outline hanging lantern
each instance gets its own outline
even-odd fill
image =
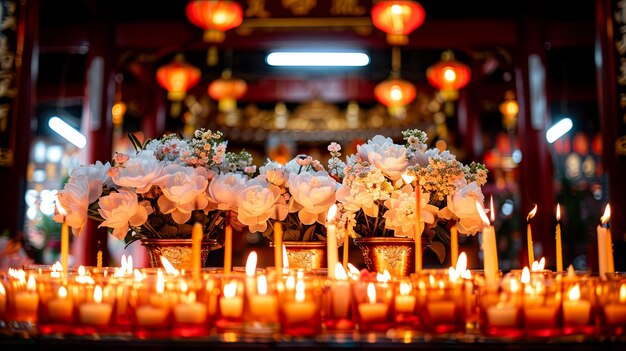
[[[516,126],[519,109],[518,103],[515,98],[515,93],[512,91],[507,91],[505,94],[505,101],[499,104],[499,109],[503,116],[503,124],[505,128],[509,131],[514,131]]]
[[[221,77],[210,84],[208,88],[208,95],[212,98],[218,101],[218,107],[220,111],[225,112],[233,111],[237,108],[236,100],[242,97],[247,92],[247,85],[244,80],[232,77],[232,72],[229,70],[224,70]]]
[[[458,99],[458,90],[464,87],[469,83],[471,76],[471,72],[468,66],[455,60],[452,51],[447,51],[442,54],[442,60],[430,67],[428,69],[426,73],[429,83],[440,91],[441,96],[447,101],[453,101]]]
[[[173,102],[171,112],[173,116],[178,116],[180,113],[180,103],[185,97],[188,90],[199,82],[201,75],[201,73],[199,69],[185,62],[183,56],[179,53],[171,63],[161,67],[157,71],[157,80],[160,85],[168,91],[168,99]]]
[[[405,45],[409,42],[407,35],[419,27],[424,22],[425,12],[423,8],[419,3],[412,1],[393,1],[380,1],[372,8],[371,15],[374,26],[379,29],[387,33],[387,42],[391,45]]]
[[[404,107],[415,99],[416,95],[416,90],[413,84],[405,80],[398,78],[390,78],[380,83],[375,87],[374,94],[377,100],[383,105],[387,106],[390,114],[396,116],[404,116]]]

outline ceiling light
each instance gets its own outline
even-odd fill
[[[71,143],[77,147],[83,149],[86,145],[86,140],[85,136],[64,121],[60,118],[55,116],[50,118],[48,124],[51,129]]]
[[[549,143],[553,143],[572,129],[573,125],[573,121],[569,118],[564,118],[558,122],[553,126],[546,131],[546,138]]]
[[[360,67],[368,65],[370,61],[369,57],[366,53],[360,52],[270,52],[266,58],[266,62],[271,66],[310,66],[314,67],[325,66]]]

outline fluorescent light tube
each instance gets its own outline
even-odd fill
[[[550,143],[554,142],[570,131],[573,126],[573,121],[569,118],[564,118],[558,122],[553,126],[547,130],[546,135],[546,140]]]
[[[370,61],[369,57],[366,53],[360,52],[272,52],[266,56],[266,62],[272,66],[297,66],[301,67],[306,66],[315,67],[319,67],[323,66],[328,67],[334,66],[339,67],[360,67],[368,65]]]
[[[81,149],[86,146],[86,140],[85,136],[64,121],[60,118],[55,116],[50,118],[48,124],[50,128],[62,137],[77,147]]]

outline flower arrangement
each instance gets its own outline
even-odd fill
[[[395,144],[391,138],[377,135],[366,143],[357,147],[357,152],[347,157],[345,163],[339,159],[339,150],[335,144],[328,147],[332,157],[329,162],[332,175],[338,178],[342,185],[337,192],[337,200],[342,206],[343,216],[348,219],[346,225],[341,227],[352,237],[365,236],[391,236],[413,238],[415,234],[416,210],[415,184],[407,184],[402,176],[406,174],[418,179],[421,198],[419,209],[422,221],[431,229],[436,227],[449,229],[454,225],[461,234],[473,235],[481,228],[482,223],[475,205],[476,201],[482,204],[485,200],[480,187],[486,183],[487,171],[484,165],[472,162],[469,166],[462,164],[448,151],[442,151],[436,148],[427,149],[427,136],[425,132],[414,129],[402,132],[405,145]],[[441,252],[437,253],[442,261]]]
[[[81,235],[88,217],[101,222],[99,227],[106,227],[113,236],[130,242],[141,239],[154,238],[190,238],[193,222],[203,223],[205,239],[215,238],[223,231],[226,220],[231,220],[235,227],[240,224],[234,215],[227,215],[237,211],[237,193],[244,187],[248,176],[256,172],[251,155],[245,151],[238,153],[226,152],[227,141],[222,140],[222,133],[203,129],[195,131],[193,138],[186,140],[174,134],[141,143],[131,133],[130,138],[136,150],[134,155],[117,153],[111,163],[103,164],[99,161],[94,164],[74,169],[63,190],[59,191],[58,202],[64,213],[54,216],[57,221],[66,221],[75,235]]]

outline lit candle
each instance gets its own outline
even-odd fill
[[[415,179],[416,183],[415,190],[415,223],[414,230],[415,252],[415,272],[417,273],[421,272],[422,268],[422,250],[421,237],[422,233],[421,214],[421,188],[419,184],[420,181],[419,177],[412,176],[407,174],[403,174],[402,177],[404,181],[407,185],[412,183]]]
[[[585,325],[589,323],[590,317],[591,305],[589,301],[581,300],[581,294],[579,285],[575,284],[569,291],[567,295],[567,299],[563,303],[563,319],[564,325],[569,326],[575,325],[576,326]]]
[[[481,219],[483,223],[482,240],[483,257],[484,273],[487,284],[494,287],[497,284],[498,280],[497,252],[495,236],[495,229],[490,223],[480,203],[476,201],[476,207]]]
[[[138,306],[135,310],[135,315],[138,326],[151,327],[158,326],[164,324],[169,314],[169,302],[166,296],[164,296],[165,288],[165,283],[163,273],[159,270],[157,273],[157,279],[155,287],[155,294],[151,294],[148,299],[149,303]],[[137,274],[136,279],[140,277]]]
[[[103,291],[101,285],[96,285],[93,294],[93,302],[83,303],[79,308],[79,315],[81,323],[88,325],[96,325],[100,326],[108,324],[112,313],[112,306],[107,303],[102,303],[103,295]]]
[[[73,308],[73,304],[72,300],[67,298],[68,293],[66,287],[60,286],[58,290],[57,297],[49,301],[47,307],[48,311],[48,315],[51,319],[59,321],[60,320],[64,320],[66,321],[71,320],[72,316]]]
[[[557,222],[556,227],[556,246],[557,272],[562,272],[563,270],[563,265],[562,244],[561,235],[560,220],[561,216],[560,209],[560,204],[557,204],[556,217]]]
[[[359,314],[362,321],[367,322],[380,321],[386,319],[387,314],[388,310],[388,306],[382,302],[377,302],[377,294],[375,285],[372,283],[368,283],[367,288],[367,295],[368,301],[364,303],[360,303],[358,307]]]
[[[399,291],[400,295],[395,296],[395,304],[394,304],[396,312],[403,313],[413,313],[415,306],[416,299],[414,295],[411,294],[412,288],[410,283],[406,282],[401,282],[399,287]]]
[[[201,244],[203,237],[203,228],[201,223],[196,222],[192,229],[192,237],[191,235],[192,243],[192,256],[191,260],[192,268],[191,267],[194,280],[200,280],[201,265]]]
[[[619,300],[604,306],[604,312],[606,320],[606,324],[611,326],[622,325],[626,325],[626,284],[621,284],[619,292]]]
[[[255,251],[251,251],[247,258],[245,266],[245,273],[246,279],[245,284],[246,296],[252,296],[256,288],[256,269],[257,265],[258,257],[257,253]]]
[[[451,265],[456,267],[456,263],[458,254],[458,230],[455,225],[453,225],[450,230],[450,234],[451,258]]]
[[[0,318],[3,318],[5,313],[6,313],[6,290],[3,284],[0,281]]]
[[[232,281],[223,286],[223,294],[219,301],[221,316],[228,318],[237,318],[241,317],[243,310],[243,301],[242,297],[237,295],[237,285],[238,285],[236,281]]]
[[[228,218],[225,230],[224,253],[224,273],[229,274],[232,270],[232,227]],[[230,216],[230,213],[227,213],[227,216]]]
[[[185,281],[181,281],[181,302],[174,307],[174,318],[178,323],[189,324],[200,324],[205,322],[207,315],[207,309],[205,305],[196,301],[196,291],[188,292],[188,286]]]
[[[513,327],[517,325],[517,321],[518,317],[519,309],[516,305],[509,305],[498,303],[494,306],[489,306],[487,309],[487,317],[491,326],[500,327]]]
[[[283,266],[282,255],[282,239],[283,233],[281,221],[277,220],[274,223],[274,233],[273,237],[274,241],[274,253],[275,267],[277,274],[281,274]]]
[[[332,296],[333,317],[337,319],[344,319],[349,317],[348,315],[350,307],[350,294],[348,293],[349,285],[347,281],[348,278],[346,272],[341,264],[337,262],[334,267],[334,275],[336,280],[331,283],[330,292]]]
[[[530,221],[535,215],[537,211],[537,205],[535,205],[533,209],[529,213],[527,217],[527,239],[528,261],[530,265],[534,260],[534,251],[532,237],[532,233],[531,228]]]
[[[601,219],[601,224],[597,228],[598,252],[599,273],[601,277],[608,271],[609,267],[609,250],[612,253],[607,244],[609,235],[608,224],[607,224],[610,218],[610,206],[607,204],[605,211]]]
[[[30,322],[36,322],[37,318],[39,299],[37,292],[37,284],[34,276],[29,276],[27,283],[26,291],[20,291],[15,294],[14,298],[15,314],[16,314],[15,319],[19,321]]]
[[[278,322],[277,313],[278,304],[276,296],[268,293],[267,279],[265,275],[260,275],[257,280],[257,293],[250,296],[250,313],[255,321],[263,323],[274,323]]]
[[[334,279],[335,277],[335,271],[334,267],[338,260],[337,244],[336,233],[336,226],[334,222],[337,209],[336,203],[329,208],[327,216],[326,228],[327,236],[326,234],[327,246],[327,268],[329,278]]]
[[[294,324],[306,322],[313,320],[318,312],[316,305],[313,301],[307,301],[305,293],[305,284],[303,280],[298,280],[295,285],[295,300],[284,303],[284,309],[285,319],[288,324]]]
[[[65,217],[67,213],[60,203],[57,198],[57,207],[59,212],[63,217],[61,232],[61,264],[63,268],[64,279],[67,279],[68,275],[69,246],[69,228],[66,222]]]

